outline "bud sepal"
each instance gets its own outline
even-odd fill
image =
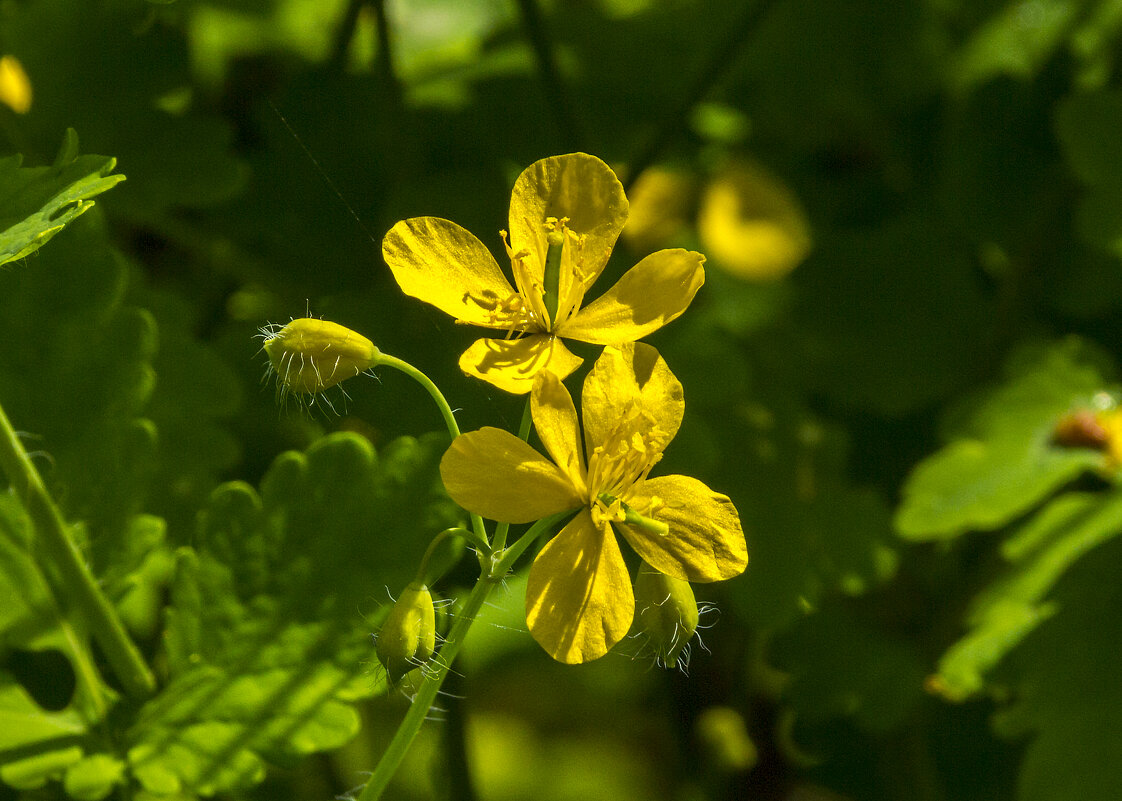
[[[377,656],[385,669],[390,683],[395,684],[412,669],[424,666],[434,655],[436,640],[435,610],[432,596],[426,584],[415,580],[406,587],[392,609],[378,633],[375,645]]]

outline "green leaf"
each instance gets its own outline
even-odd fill
[[[103,720],[118,696],[100,677],[85,631],[56,594],[34,558],[32,527],[13,495],[4,494],[0,496],[0,767],[0,776],[8,783],[23,787],[39,786],[82,756],[81,738],[96,724]],[[2,669],[11,652],[18,650],[40,654],[56,652],[64,657],[73,674],[76,689],[60,710],[47,710],[34,700],[30,691],[9,672]]]
[[[1117,656],[1122,650],[1122,628],[1117,625],[1118,612],[1122,607],[1122,586],[1117,579],[1122,567],[1122,540],[1115,538],[1072,566],[1049,593],[1048,601],[1058,611],[1038,627],[1002,665],[999,678],[1009,687],[1012,703],[995,718],[994,725],[1000,735],[1021,740],[1031,736],[1018,779],[1019,801],[1070,801],[1113,797],[1122,781],[1122,732],[1117,724],[1122,712],[1122,690],[1117,679]]]
[[[153,794],[229,792],[259,783],[267,761],[287,763],[305,754],[340,747],[358,732],[359,722],[351,702],[384,690],[382,678],[371,674],[370,627],[361,610],[373,612],[371,598],[382,596],[385,581],[395,588],[408,582],[430,537],[460,520],[461,514],[444,495],[435,469],[447,437],[396,440],[377,454],[366,439],[344,432],[321,439],[306,452],[280,454],[261,482],[260,494],[246,483],[231,482],[216,489],[200,517],[197,548],[178,550],[165,638],[171,680],[163,693],[143,708],[128,734],[128,763],[142,786]]]
[[[1088,187],[1076,210],[1076,228],[1083,241],[1122,258],[1122,212],[1118,211],[1122,203],[1122,149],[1112,134],[1122,123],[1122,93],[1110,90],[1073,94],[1056,105],[1055,128],[1066,159],[1076,177]]]
[[[906,482],[895,522],[899,535],[912,540],[950,539],[971,530],[996,529],[1038,504],[1044,497],[1086,471],[1107,468],[1106,455],[1093,449],[1059,447],[1052,442],[1053,428],[1061,415],[1074,408],[1091,405],[1093,396],[1108,389],[1108,380],[1097,356],[1079,340],[1072,338],[1043,349],[1026,350],[1009,368],[1005,382],[982,395],[954,428],[954,438],[948,445],[919,464]]]
[[[805,722],[813,724],[840,718],[851,718],[861,727],[874,731],[887,732],[902,723],[923,697],[924,666],[914,645],[862,622],[847,612],[835,606],[801,619],[776,639],[773,656],[776,665],[789,673],[791,680],[784,693],[785,699]]]
[[[940,659],[935,686],[941,694],[953,700],[961,700],[984,689],[987,674],[1033,630],[1057,612],[1056,603],[1046,600],[1056,583],[1075,562],[1098,546],[1122,532],[1122,493],[1107,494],[1065,493],[1045,507],[1003,543],[1001,551],[1009,567],[972,602],[967,618],[970,632],[949,648]]]
[[[151,362],[157,349],[157,332],[150,313],[123,303],[128,280],[126,266],[119,254],[107,244],[103,218],[97,210],[80,218],[38,254],[32,268],[0,274],[0,317],[5,323],[6,346],[0,350],[0,401],[15,426],[29,435],[28,450],[42,451],[46,482],[68,518],[85,521],[98,548],[114,549],[129,518],[141,510],[149,485],[149,474],[156,449],[156,433],[151,424],[140,417],[156,384]],[[99,567],[105,564],[97,548],[92,557]]]
[[[1000,11],[974,31],[959,54],[951,74],[953,84],[960,89],[967,89],[999,75],[1007,75],[1025,79],[1033,77],[1064,41],[1065,36],[1074,24],[1084,4],[1081,0],[1036,0],[1032,2],[1010,2]]]
[[[64,787],[68,795],[78,801],[99,801],[109,795],[116,785],[123,783],[125,776],[125,763],[121,760],[102,754],[94,754],[68,767],[65,774]]]
[[[95,205],[91,198],[106,191],[124,179],[124,175],[110,175],[116,164],[116,159],[99,156],[77,156],[77,136],[72,129],[68,129],[56,161],[51,167],[21,168],[22,157],[18,155],[0,159],[0,265],[23,258],[37,250],[80,215]]]

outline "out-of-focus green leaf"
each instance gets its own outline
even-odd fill
[[[245,177],[241,163],[231,154],[232,128],[227,122],[190,104],[179,113],[170,113],[160,106],[168,95],[191,85],[187,52],[182,31],[160,20],[161,12],[146,3],[123,3],[99,7],[58,0],[10,8],[3,19],[6,36],[20,43],[20,58],[34,85],[35,101],[31,113],[21,120],[22,135],[32,143],[40,141],[69,125],[80,131],[87,148],[114,154],[131,180],[113,194],[111,204],[117,213],[159,228],[175,229],[164,215],[173,210],[211,205],[229,196],[241,186]]]
[[[980,356],[977,342],[985,340],[988,304],[970,262],[926,221],[917,217],[884,225],[874,231],[856,230],[820,242],[815,252],[790,277],[797,298],[790,330],[777,345],[786,348],[803,366],[802,376],[812,390],[823,392],[844,405],[889,416],[906,414],[930,404],[966,382]]]
[[[14,495],[0,495],[0,665],[16,650],[41,654],[55,651],[63,656],[74,676],[74,692],[58,711],[45,709],[30,694],[37,676],[23,677],[32,687],[25,687],[12,673],[0,668],[0,779],[19,787],[39,786],[82,756],[81,738],[105,717],[118,696],[104,683],[95,664],[89,641],[80,619],[67,609],[66,601],[59,598],[33,556],[33,529]]]
[[[1080,0],[1019,0],[1005,4],[1001,11],[973,31],[961,50],[951,71],[952,85],[964,90],[1002,74],[1027,79],[1034,75],[1064,41],[1065,35],[1072,27],[1085,3]]]
[[[78,156],[77,134],[69,128],[58,155],[52,167],[22,167],[22,157],[18,155],[0,159],[0,265],[25,257],[37,250],[73,220],[93,206],[91,198],[106,191],[124,179],[123,175],[110,175],[116,164],[116,159],[99,156]]]
[[[1019,801],[1070,801],[1113,797],[1122,779],[1122,732],[1116,724],[1122,713],[1122,690],[1117,680],[1117,655],[1122,649],[1122,628],[1115,624],[1122,604],[1122,585],[1116,580],[1122,567],[1122,542],[1116,538],[1072,566],[1049,593],[1048,601],[1057,612],[1029,635],[1000,668],[1000,679],[1010,686],[1012,703],[994,719],[998,733],[1018,739],[1031,735],[1018,781]]]
[[[141,511],[156,448],[156,432],[151,424],[140,417],[156,382],[151,363],[158,345],[155,324],[147,311],[123,303],[128,274],[121,256],[107,244],[104,222],[97,210],[81,217],[39,253],[28,268],[0,274],[0,314],[5,326],[5,347],[0,350],[0,401],[16,427],[27,433],[27,450],[44,453],[40,464],[45,480],[69,518],[86,522],[98,543],[106,531],[118,535],[132,514]]]
[[[996,529],[1039,503],[1045,496],[1085,471],[1106,468],[1108,458],[1098,450],[1057,446],[1052,441],[1054,427],[1062,414],[1080,405],[1090,406],[1093,396],[1108,389],[1110,380],[1100,362],[1080,340],[1070,339],[1023,357],[1010,367],[1005,382],[979,398],[967,416],[955,428],[952,442],[919,464],[905,485],[903,501],[896,516],[897,531],[912,540],[949,539],[973,529]]]
[[[745,575],[729,583],[727,590],[738,612],[757,625],[781,629],[833,593],[861,595],[893,576],[897,560],[891,544],[890,514],[882,498],[872,489],[852,486],[843,474],[846,444],[841,433],[792,408],[755,406],[740,409],[741,417],[715,433],[727,454],[738,454],[736,478],[728,489],[740,512],[751,558]]]
[[[1122,257],[1122,168],[1122,148],[1112,134],[1122,123],[1122,94],[1113,89],[1071,95],[1057,104],[1055,115],[1056,132],[1071,170],[1087,189],[1076,210],[1077,230],[1085,242],[1108,251],[1117,257]],[[1119,269],[1115,263],[1107,268]]]
[[[914,647],[901,638],[870,627],[834,606],[801,619],[779,637],[773,656],[776,665],[789,672],[791,679],[784,696],[804,722],[813,724],[838,718],[851,718],[861,727],[874,731],[888,731],[902,723],[923,697],[924,667]]]
[[[1034,629],[1057,611],[1054,603],[1046,600],[1054,585],[1075,562],[1106,541],[1122,533],[1122,495],[1070,493],[1059,497],[1043,509],[1003,543],[1002,554],[1009,563],[1009,567],[974,600],[967,618],[971,631],[947,650],[939,662],[936,687],[941,694],[954,700],[961,700],[983,689],[987,673]]]
[[[100,801],[108,796],[125,778],[125,762],[105,754],[94,754],[68,767],[64,779],[64,788],[70,797],[79,801]]]

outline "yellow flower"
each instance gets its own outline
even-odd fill
[[[527,590],[527,623],[533,636],[555,660],[576,664],[600,657],[626,635],[634,617],[635,601],[630,578],[613,527],[650,567],[669,576],[693,582],[711,582],[739,575],[747,565],[747,548],[737,513],[730,500],[693,478],[682,476],[647,477],[680,426],[684,409],[681,385],[652,346],[627,343],[606,349],[584,382],[582,398],[584,446],[573,400],[559,379],[548,370],[538,374],[530,397],[534,426],[552,461],[509,432],[489,427],[456,438],[441,461],[441,475],[451,496],[466,509],[500,522],[525,523],[571,509],[578,513],[541,551],[531,567]]]
[[[745,163],[732,165],[721,173],[706,189],[698,216],[699,237],[716,264],[738,278],[760,281],[775,281],[785,276],[807,257],[811,249],[809,224],[796,196],[776,178],[757,165]]]
[[[645,257],[597,300],[582,308],[583,297],[604,269],[628,214],[628,203],[618,178],[601,159],[577,153],[543,159],[529,166],[515,182],[509,212],[510,237],[503,233],[515,283],[513,288],[489,251],[473,234],[453,222],[430,216],[397,222],[383,240],[383,255],[403,291],[444,311],[460,322],[506,331],[505,337],[479,339],[460,357],[460,369],[511,393],[529,393],[536,374],[544,368],[564,379],[583,362],[561,342],[561,337],[602,345],[636,341],[683,314],[704,281],[703,255],[681,249],[662,250]],[[555,286],[550,290],[546,259],[560,260]]]
[[[30,109],[32,101],[32,89],[30,80],[18,59],[9,55],[0,56],[0,103],[7,105],[18,114],[26,114]]]

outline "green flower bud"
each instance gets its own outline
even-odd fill
[[[378,657],[387,672],[391,684],[395,684],[407,672],[426,663],[434,654],[436,633],[434,604],[428,586],[418,581],[413,581],[404,590],[380,629],[375,646]]]
[[[636,601],[636,623],[639,631],[647,635],[650,643],[654,646],[659,662],[668,668],[677,665],[684,649],[696,630],[699,619],[698,606],[692,589],[687,581],[664,575],[643,562],[640,568],[634,585]]]
[[[377,364],[380,351],[370,340],[350,329],[332,322],[311,318],[300,318],[292,321],[278,330],[271,326],[261,330],[265,338],[264,349],[270,360],[271,369],[278,377],[282,392],[313,395],[367,370]]]
[[[758,751],[747,729],[744,719],[738,711],[732,708],[723,706],[714,706],[706,709],[698,716],[695,725],[695,731],[701,750],[706,756],[713,767],[723,774],[729,774],[753,769],[758,760]]]

